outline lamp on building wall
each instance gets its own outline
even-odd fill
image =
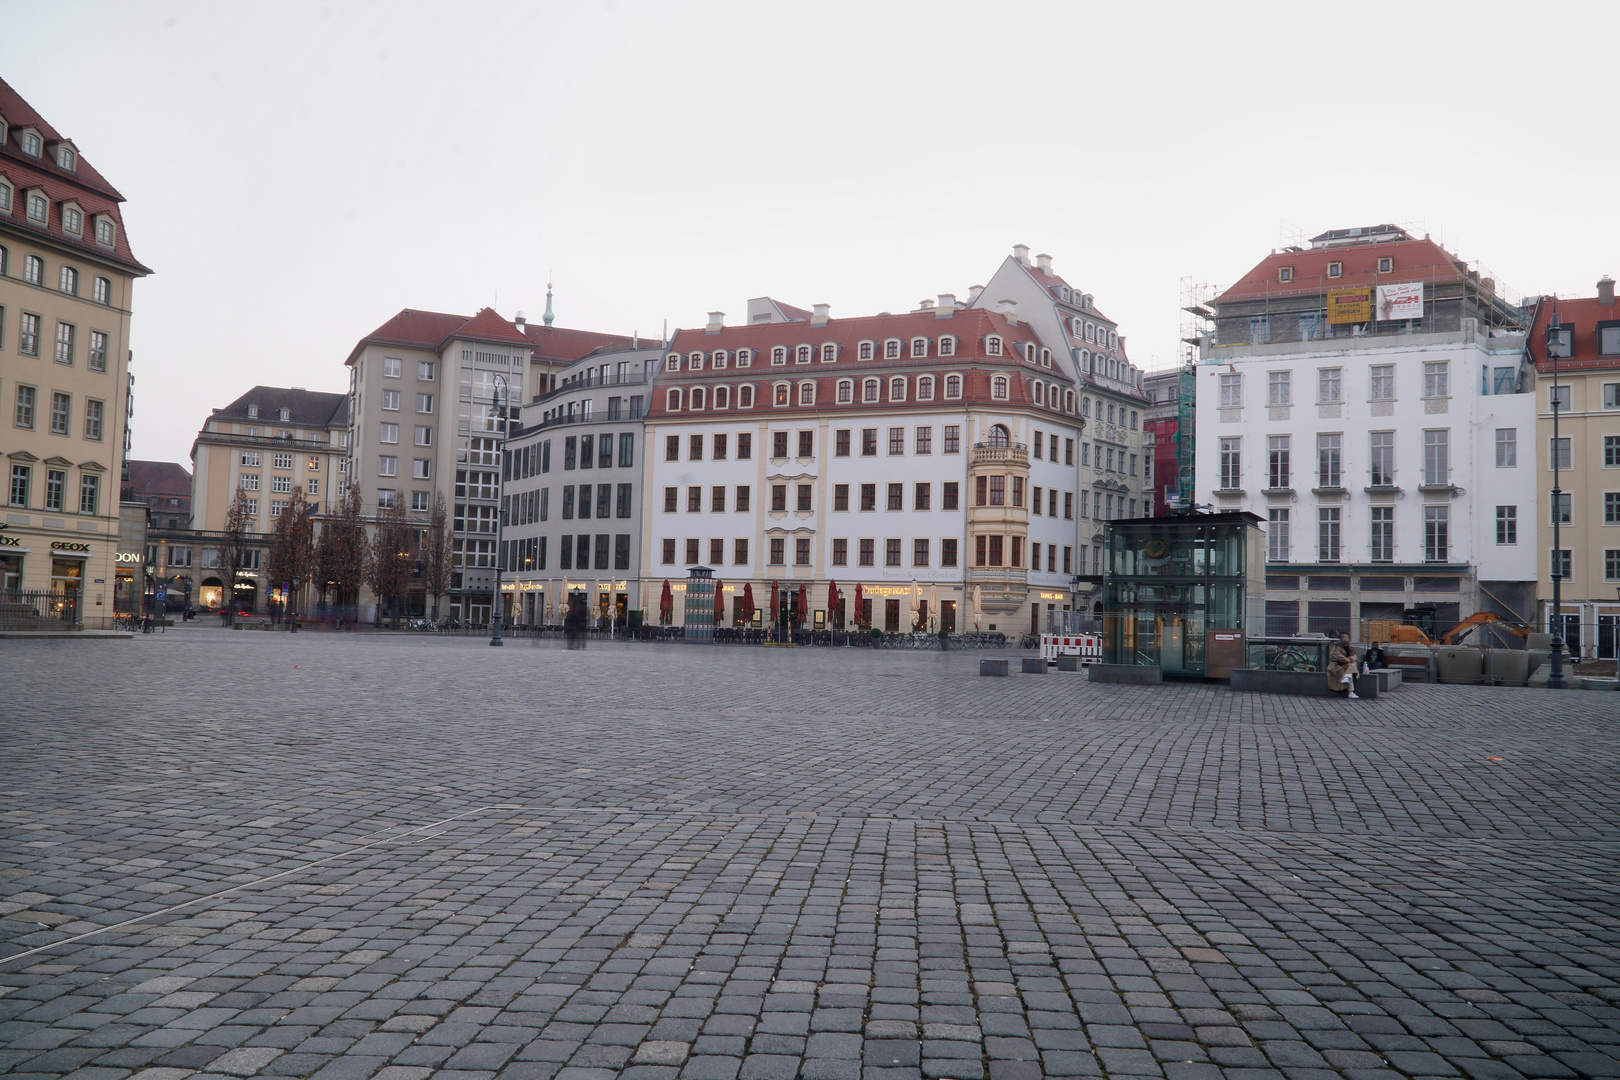
[[[1547,688],[1566,688],[1563,667],[1563,614],[1561,608],[1561,584],[1564,574],[1561,540],[1562,495],[1560,485],[1560,418],[1561,395],[1559,379],[1559,360],[1570,354],[1570,343],[1559,323],[1555,297],[1545,337],[1545,353],[1552,361],[1553,379],[1551,403],[1553,421],[1551,510],[1554,530],[1551,564],[1552,582],[1552,608],[1550,622],[1550,666]]]
[[[501,423],[501,438],[496,460],[497,470],[497,531],[494,556],[495,572],[491,614],[492,630],[490,645],[496,647],[504,646],[501,635],[501,603],[502,567],[501,550],[505,512],[504,496],[505,456],[508,431],[505,408],[502,400],[503,394],[509,397],[509,388],[506,378],[497,372],[493,377],[496,386],[494,394],[494,407],[497,420]]]

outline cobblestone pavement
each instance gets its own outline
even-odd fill
[[[1620,694],[1414,686],[1376,701],[1285,699],[1202,686],[1096,687],[1072,674],[977,678],[978,654],[597,644],[582,654],[519,640],[498,651],[479,640],[187,630],[128,642],[5,642],[0,651],[0,1074],[97,1080],[269,1076],[572,1080],[1106,1076],[1312,1080],[1620,1076]]]

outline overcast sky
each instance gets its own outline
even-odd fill
[[[1134,361],[1149,369],[1176,362],[1181,277],[1224,285],[1297,235],[1394,220],[1429,233],[1518,292],[1591,295],[1601,273],[1620,274],[1620,140],[1613,139],[1613,79],[1566,35],[1578,5],[1320,5],[1017,3],[301,3],[4,3],[3,76],[126,195],[125,221],[136,255],[156,271],[134,291],[135,457],[183,461],[205,416],[257,383],[342,391],[352,345],[402,307],[541,316],[548,272],[554,273],[559,325],[642,335],[701,325],[710,309],[742,322],[747,298],[767,294],[801,305],[829,302],[834,318],[913,308],[919,299],[985,282],[1014,243],[1027,243],[1120,323]]]

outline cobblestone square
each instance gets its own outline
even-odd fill
[[[498,651],[479,639],[184,629],[127,642],[1,641],[0,1074],[102,1080],[224,1077],[784,1080],[1094,1076],[1316,1080],[1620,1077],[1620,694],[1413,685],[1378,700],[1343,701],[1232,694],[1220,686],[1104,687],[1073,673],[978,678],[978,653],[594,644],[583,653],[517,639]]]

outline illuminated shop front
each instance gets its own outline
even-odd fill
[[[1117,519],[1106,524],[1103,594],[1103,663],[1158,666],[1166,676],[1225,677],[1233,667],[1242,667],[1247,636],[1260,633],[1264,626],[1264,536],[1258,516],[1246,511],[1146,519]]]

